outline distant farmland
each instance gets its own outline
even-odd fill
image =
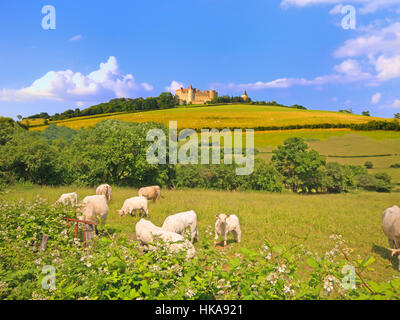
[[[391,120],[389,119],[363,116],[337,112],[327,111],[303,110],[282,107],[251,105],[222,105],[220,106],[206,106],[178,108],[132,113],[117,113],[74,118],[51,122],[58,125],[64,125],[70,128],[76,129],[93,126],[99,122],[106,119],[117,119],[129,122],[156,122],[168,125],[169,121],[178,121],[178,128],[193,128],[191,129],[232,127],[239,128],[250,128],[274,126],[306,125],[319,124],[356,124],[365,123],[372,120]],[[36,119],[29,122],[33,129],[42,130],[46,127],[42,119]]]

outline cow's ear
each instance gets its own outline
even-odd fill
[[[231,215],[227,215],[227,218],[231,217],[229,216]]]
[[[216,215],[216,218],[219,219],[219,215]]]

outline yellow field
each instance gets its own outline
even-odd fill
[[[212,128],[222,128],[226,127],[245,128],[250,128],[272,126],[280,126],[330,123],[334,124],[339,123],[348,124],[363,123],[373,120],[390,120],[383,118],[367,117],[363,116],[327,111],[303,110],[280,107],[247,105],[223,105],[219,106],[212,106],[180,108],[131,113],[120,113],[74,118],[65,120],[50,122],[59,125],[64,125],[71,128],[76,129],[93,126],[99,122],[106,119],[118,119],[129,122],[156,122],[168,125],[169,121],[178,121],[178,128],[186,128],[199,129],[207,127]],[[36,129],[43,130],[45,126],[31,128]]]

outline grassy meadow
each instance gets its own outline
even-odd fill
[[[168,125],[169,121],[178,121],[178,128],[185,128],[200,129],[205,127],[216,128],[232,127],[239,128],[247,128],[263,126],[284,126],[300,124],[306,124],[337,123],[350,124],[365,123],[372,120],[390,120],[388,119],[371,117],[328,111],[304,110],[273,106],[245,105],[239,105],[201,106],[194,107],[178,108],[141,112],[129,113],[116,113],[73,118],[69,119],[50,122],[59,125],[64,125],[73,129],[79,129],[82,127],[90,127],[105,119],[117,119],[129,122],[157,122]],[[42,118],[35,120],[30,120],[30,125],[42,125],[31,129],[35,130],[41,130],[45,129]]]
[[[232,235],[229,236],[227,255],[240,251],[240,247],[256,249],[262,246],[264,240],[287,247],[300,243],[308,235],[304,245],[308,250],[322,254],[330,250],[335,244],[328,238],[332,234],[341,234],[354,251],[353,256],[362,258],[373,256],[377,261],[371,266],[375,269],[362,275],[367,279],[374,281],[387,281],[398,275],[397,266],[397,259],[391,258],[386,238],[381,229],[381,218],[383,210],[400,202],[400,193],[386,194],[367,192],[333,195],[300,195],[288,193],[274,194],[259,192],[232,192],[192,189],[194,190],[162,190],[163,197],[160,203],[149,202],[150,220],[160,226],[168,215],[193,209],[197,212],[200,237],[204,234],[207,228],[214,230],[215,215],[219,213],[236,214],[240,219],[242,230],[242,244],[232,243]],[[22,198],[29,201],[38,196],[47,199],[49,203],[54,203],[61,193],[77,191],[80,199],[95,192],[93,188],[63,187],[44,187],[25,185],[18,185],[8,189],[0,198],[10,201],[18,200]],[[135,241],[135,223],[141,218],[128,216],[121,218],[116,212],[122,205],[125,199],[137,195],[136,189],[114,187],[107,224],[112,231],[126,235]],[[309,272],[305,265],[303,272]]]

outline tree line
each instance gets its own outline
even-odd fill
[[[218,165],[152,165],[147,162],[146,153],[151,143],[145,140],[149,129],[158,128],[162,129],[168,138],[168,129],[165,125],[156,123],[130,123],[113,119],[105,120],[90,128],[77,130],[73,130],[63,126],[50,125],[43,132],[26,130],[11,120],[0,121],[0,181],[3,185],[26,181],[41,185],[72,185],[93,186],[106,182],[112,185],[138,187],[157,184],[170,188],[201,188],[227,190],[261,190],[273,192],[290,191],[300,193],[340,193],[358,189],[385,192],[389,192],[392,188],[391,177],[385,173],[370,175],[365,167],[327,163],[325,157],[313,150],[300,138],[291,138],[287,140],[273,152],[273,156],[270,162],[256,158],[254,172],[247,176],[237,176],[235,170],[235,165],[222,164]]]

